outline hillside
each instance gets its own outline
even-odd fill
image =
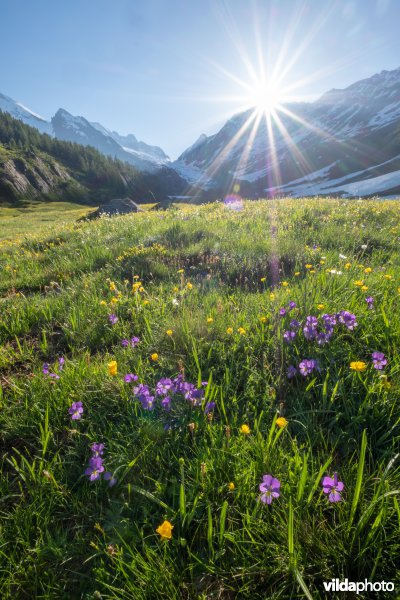
[[[159,169],[157,173],[140,172],[129,164],[107,157],[92,147],[58,140],[31,127],[5,113],[0,112],[0,202],[7,203],[33,199],[73,201],[97,205],[112,198],[129,195],[138,202],[161,200],[165,199],[168,193],[179,193],[185,184],[176,173],[166,168]]]

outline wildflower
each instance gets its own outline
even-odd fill
[[[275,422],[278,427],[282,429],[283,428],[284,428],[288,425],[288,421],[283,417],[280,417],[276,419],[276,422]]]
[[[233,333],[233,329],[232,327],[228,327],[226,331],[227,334],[231,335]]]
[[[325,307],[325,305],[323,304],[318,304],[317,307],[318,310],[323,310]]]
[[[250,433],[250,429],[248,425],[246,424],[242,424],[240,427],[240,432],[246,435],[249,435]]]
[[[117,361],[114,360],[108,363],[108,369],[109,375],[113,376],[117,375]]]
[[[166,410],[170,410],[171,401],[171,397],[169,396],[165,396],[161,401],[161,403],[162,407]]]
[[[188,281],[187,286],[186,284],[187,289],[191,290],[193,288],[193,284],[189,282]]]
[[[364,269],[364,273],[365,273],[367,274],[372,272],[372,268],[370,267],[368,267]]]
[[[109,487],[113,487],[117,482],[117,478],[113,477],[112,473],[108,472],[105,472],[103,476],[104,479],[109,482]]]
[[[354,361],[350,363],[350,369],[351,369],[357,372],[365,371],[367,367],[367,365],[365,362],[361,361]]]
[[[287,330],[289,331],[285,331],[283,335],[283,340],[284,338],[285,342],[289,344],[293,342],[296,336],[296,332],[295,331]]]
[[[92,443],[90,447],[92,452],[92,456],[95,458],[102,456],[104,452],[105,444],[101,443]]]
[[[179,306],[179,303],[177,299],[175,297],[172,301],[173,306]]]
[[[300,272],[295,272],[294,274],[295,276],[299,276],[300,274]]]
[[[138,376],[134,374],[130,373],[129,373],[124,376],[124,382],[129,383],[133,382],[138,380]]]
[[[174,384],[172,380],[164,377],[160,379],[156,385],[156,395],[165,395],[169,393],[169,391],[173,390],[174,386]]]
[[[343,260],[346,260],[347,258],[348,257],[342,254],[339,254],[339,258]]]
[[[166,334],[169,336],[172,336],[173,335],[173,331],[171,329],[167,329],[169,330],[166,330]]]
[[[237,330],[240,335],[244,335],[246,334],[246,330],[242,327],[239,327],[238,330]]]
[[[306,264],[305,267],[307,269],[312,269],[312,264]]]
[[[261,323],[265,324],[267,321],[268,320],[266,316],[261,316],[259,319]]]
[[[282,317],[286,315],[286,309],[284,308],[280,308],[279,311],[279,315]]]
[[[49,373],[49,365],[48,363],[44,363],[43,366],[43,371],[42,369],[43,374],[48,375],[49,375],[50,371]]]
[[[205,414],[207,414],[214,410],[216,406],[216,403],[212,401],[207,403],[204,410]]]
[[[266,277],[262,277],[260,280],[261,282],[265,282],[266,281]]]
[[[275,298],[275,294],[271,292],[269,295],[269,298],[272,302]]]
[[[281,282],[281,285],[284,287],[288,287],[289,285],[290,284],[286,281],[282,281],[284,282]]]
[[[231,481],[228,485],[228,489],[231,491],[233,491],[235,488],[235,484],[232,482]]]
[[[263,476],[263,482],[259,485],[259,489],[262,493],[261,497],[261,501],[266,504],[271,504],[274,498],[278,498],[280,495],[280,487],[281,483],[278,479],[269,474]]]
[[[110,314],[109,316],[109,320],[112,325],[115,325],[118,321],[118,317],[114,314]]]
[[[362,287],[364,284],[364,282],[360,280],[358,280],[354,282],[354,286],[355,285],[359,287]]]
[[[153,353],[152,355],[151,353],[151,359],[153,362],[157,362],[159,357],[157,353]]]
[[[296,376],[297,372],[297,368],[290,364],[287,370],[287,375],[288,379],[291,379]]]
[[[77,401],[79,402],[73,402],[71,406],[68,411],[71,416],[72,421],[73,420],[79,420],[84,412],[83,405],[81,401]]]
[[[317,360],[313,359],[304,359],[299,365],[299,369],[300,373],[304,376],[306,376],[312,373],[315,369],[319,370],[319,368]]]
[[[184,273],[184,269],[180,269],[176,272],[179,274],[180,274]]]
[[[361,287],[361,291],[366,292],[368,290],[368,286],[364,285]]]
[[[385,278],[388,280],[392,280],[393,278],[393,276],[388,274],[385,274],[384,277]]]
[[[60,357],[58,361],[58,366],[60,372],[63,368],[65,363],[65,359],[62,357]]]
[[[89,467],[85,471],[85,475],[89,476],[90,481],[94,481],[100,478],[101,473],[104,472],[103,459],[100,457],[91,457],[89,461]]]
[[[346,270],[350,269],[351,267],[351,262],[350,264],[349,262],[345,264],[344,267]]]
[[[380,352],[373,352],[372,354],[373,364],[374,368],[378,370],[382,370],[387,364],[388,361],[385,357],[384,353]]]
[[[208,317],[207,319],[207,323],[210,324],[213,322],[213,318],[212,317]]]
[[[321,483],[323,487],[323,491],[325,494],[329,494],[329,502],[339,502],[341,499],[340,491],[341,493],[344,488],[343,482],[338,481],[338,477],[335,471],[333,479],[327,476],[322,479]]]
[[[294,319],[290,322],[290,327],[295,330],[299,329],[300,325],[300,322],[298,320]]]
[[[369,309],[373,309],[374,298],[370,296],[369,296],[365,298],[367,305]]]
[[[100,303],[101,306],[103,306],[107,305],[107,302],[105,300],[101,300]]]
[[[341,311],[338,315],[337,314],[339,323],[344,324],[347,328],[349,330],[354,330],[354,328],[358,325],[356,320],[356,316],[348,311]]]
[[[162,540],[168,540],[172,538],[172,530],[174,527],[169,521],[165,520],[156,530],[156,532],[160,535]]]
[[[175,286],[173,289],[174,294],[175,293],[178,293],[179,292],[179,288]]]

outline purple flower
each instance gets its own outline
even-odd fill
[[[61,378],[60,377],[58,374],[54,373],[49,373],[49,377],[57,380]]]
[[[354,328],[358,325],[356,320],[356,316],[348,311],[342,311],[336,316],[338,316],[338,320],[341,324],[345,325],[348,330],[354,330]]]
[[[291,344],[294,340],[296,336],[296,333],[297,332],[288,330],[284,332],[283,337],[286,343]]]
[[[319,370],[319,368],[317,360],[313,359],[304,359],[299,365],[299,369],[300,373],[304,376],[306,376],[312,373],[315,369]]]
[[[266,504],[271,504],[274,498],[278,498],[280,495],[280,485],[281,485],[280,481],[269,474],[263,475],[263,482],[259,485],[259,489],[262,493],[261,497],[261,501]]]
[[[105,445],[102,443],[94,443],[91,445],[91,449],[93,457],[96,458],[102,456],[104,452]]]
[[[43,374],[48,375],[49,373],[49,365],[48,363],[44,363],[43,366]]]
[[[109,487],[112,487],[117,483],[117,479],[109,472],[105,472],[103,476],[104,480],[109,481]]]
[[[289,305],[289,310],[292,310],[297,307],[297,306],[296,302],[292,301],[290,301],[288,307]]]
[[[121,341],[121,345],[124,347],[125,347],[129,346],[129,341],[128,339],[124,339]]]
[[[185,384],[184,379],[182,374],[179,374],[178,376],[173,379],[174,386],[175,392],[179,393],[183,393]]]
[[[279,309],[279,315],[282,317],[286,315],[286,309],[282,307],[282,308]]]
[[[91,457],[89,460],[89,466],[85,471],[85,475],[89,476],[90,481],[94,481],[100,478],[101,473],[104,472],[103,460],[99,457]]]
[[[325,329],[331,331],[332,331],[334,326],[337,324],[336,315],[327,314],[323,314],[321,318],[324,324]]]
[[[206,404],[204,411],[205,414],[207,414],[215,409],[216,403],[212,401]]]
[[[60,371],[62,370],[65,362],[65,359],[62,357],[60,357],[58,363],[58,367]]]
[[[305,338],[310,341],[316,338],[317,334],[317,329],[311,326],[305,326],[303,329],[303,333]]]
[[[205,387],[208,385],[208,381],[202,381],[201,384],[204,388]]]
[[[76,401],[78,402],[73,402],[71,406],[68,411],[71,416],[72,421],[73,420],[79,420],[81,417],[84,411],[83,406],[81,401]]]
[[[374,368],[378,370],[382,370],[387,364],[388,361],[385,357],[384,353],[380,352],[373,352],[372,354],[373,364]]]
[[[298,320],[294,319],[290,322],[290,327],[295,330],[298,330],[300,326],[300,322]]]
[[[121,342],[122,346],[125,347],[132,346],[130,347],[135,348],[138,343],[140,342],[140,338],[138,337],[133,337],[129,340],[127,339],[123,339]]]
[[[172,380],[168,378],[161,378],[156,385],[156,395],[160,395],[159,396],[168,394],[174,388],[174,384]]]
[[[369,309],[373,309],[374,298],[371,296],[369,296],[365,298],[367,305]]]
[[[118,317],[114,314],[110,314],[108,318],[109,318],[109,322],[113,325],[115,325],[118,321]]]
[[[161,404],[164,409],[168,411],[171,407],[171,400],[170,396],[166,396],[161,400]]]
[[[331,337],[331,333],[327,333],[321,332],[317,334],[317,341],[318,345],[323,345],[329,342]]]
[[[312,328],[315,329],[318,327],[318,318],[317,318],[313,316],[307,316],[306,319],[306,327]]]
[[[143,384],[138,384],[140,385],[134,388],[134,394],[141,404],[144,410],[153,410],[154,396],[150,396],[150,391],[148,386]]]
[[[329,502],[337,502],[341,500],[341,496],[339,492],[343,492],[344,486],[343,482],[338,481],[338,477],[335,471],[333,479],[327,476],[322,479],[321,483],[323,487],[323,491],[325,494],[329,494]]]
[[[138,380],[138,376],[134,374],[130,373],[124,376],[124,382],[129,383],[133,382]]]
[[[297,368],[290,364],[287,370],[287,375],[288,379],[291,379],[296,376],[297,372]]]

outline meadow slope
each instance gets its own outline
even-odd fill
[[[75,223],[52,219],[49,231],[40,220],[40,230],[0,241],[0,588],[3,599],[242,599],[333,598],[325,593],[323,583],[333,578],[392,582],[400,592],[400,455],[400,206],[398,202],[304,199],[209,205]]]

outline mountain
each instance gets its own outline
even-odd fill
[[[337,195],[350,196],[400,193],[400,68],[392,71],[385,71],[357,82],[344,89],[332,89],[313,103],[294,103],[283,106],[271,120],[270,129],[264,117],[255,129],[255,115],[251,110],[232,116],[216,134],[207,137],[203,135],[171,165],[192,184],[221,194],[228,193],[236,183],[240,185],[242,195],[257,197],[269,195]]]
[[[18,102],[0,93],[0,110],[7,113],[28,125],[34,127],[40,131],[61,140],[92,146],[104,154],[126,162],[143,171],[154,172],[163,167],[167,167],[170,162],[169,157],[158,146],[152,146],[140,141],[132,134],[122,136],[116,132],[107,129],[98,123],[92,123],[81,116],[73,116],[61,107],[52,118],[51,121],[47,121]]]
[[[138,170],[128,163],[106,156],[91,146],[86,146],[68,141],[63,141],[45,134],[41,134],[36,127],[28,126],[19,119],[15,119],[7,112],[0,112],[0,202],[10,204],[23,200],[35,199],[42,200],[70,200],[99,206],[113,198],[128,196],[138,202],[154,202],[155,198],[161,201],[166,200],[169,194],[180,194],[186,185],[176,172],[163,166],[153,173]]]

